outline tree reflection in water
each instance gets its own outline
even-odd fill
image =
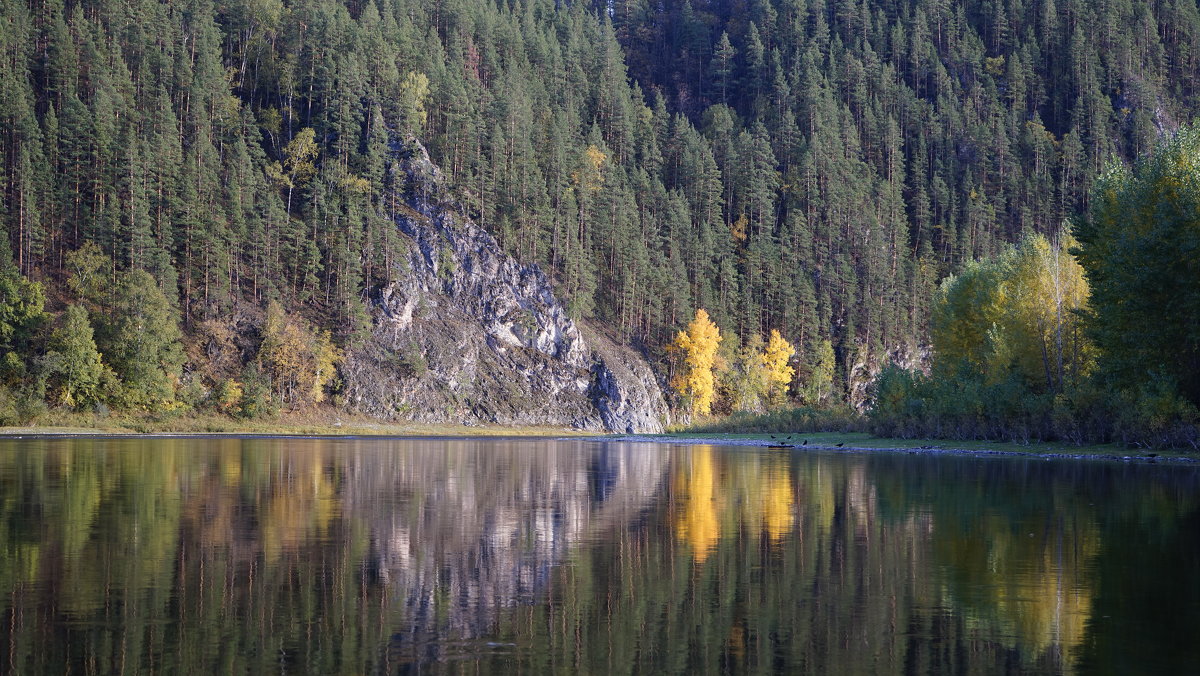
[[[745,448],[555,441],[288,439],[45,439],[0,441],[0,672],[250,672],[386,673],[406,670],[585,671],[1030,672],[1119,671],[1138,666],[1187,669],[1200,656],[1189,632],[1200,618],[1200,584],[1195,579],[1198,551],[1197,472],[1189,468],[1092,463],[764,452]]]

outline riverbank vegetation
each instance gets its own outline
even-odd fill
[[[554,437],[595,436],[595,432],[561,427],[442,424],[398,420],[384,421],[367,416],[350,414],[328,405],[318,405],[299,411],[282,410],[270,417],[244,418],[204,409],[161,412],[99,410],[83,411],[59,407],[44,411],[33,424],[4,427],[4,436],[76,435],[116,435],[149,434],[168,435],[300,436],[473,437]]]
[[[782,407],[762,413],[736,412],[726,415],[699,419],[678,429],[675,433],[688,434],[780,434],[788,435],[819,432],[860,432],[866,429],[867,423],[863,416],[849,408]]]
[[[1063,220],[1096,207],[1092,184],[1112,157],[1130,163],[1200,111],[1200,12],[1188,2],[1055,3],[782,1],[494,3],[465,0],[230,0],[18,0],[0,4],[0,265],[0,418],[28,423],[52,409],[158,411],[178,408],[248,418],[340,400],[337,366],[368,333],[371,294],[396,276],[409,243],[395,227],[393,140],[411,133],[423,141],[467,211],[515,258],[544,268],[575,317],[601,324],[642,351],[669,380],[681,374],[666,347],[702,307],[722,337],[713,360],[730,368],[711,384],[715,414],[792,405],[864,408],[883,365],[924,366],[941,279],[982,274],[1011,247],[1040,234],[1056,252]],[[1197,358],[1185,331],[1132,340],[1155,350],[1178,348],[1178,359],[1160,363],[1119,348],[1119,332],[1149,326],[1135,317],[1097,319],[1113,330],[1089,338],[1110,362],[1047,358],[1049,383],[1023,382],[1040,359],[1018,331],[992,350],[990,372],[977,376],[983,419],[938,422],[948,433],[985,434],[1006,359],[1021,366],[1011,377],[1022,427],[1069,430],[1112,415],[1086,402],[1131,397],[1112,408],[1187,419],[1172,391],[1194,403],[1197,384],[1181,371]],[[1136,294],[1145,318],[1162,296],[1150,277],[1139,284],[1085,263],[1096,299]],[[787,388],[757,363],[775,338],[794,349]],[[1095,230],[1077,232],[1081,251],[1101,251],[1121,227],[1088,217]],[[694,381],[681,409],[704,411],[706,382]],[[1195,272],[1181,261],[1160,274],[1189,281]],[[1149,367],[1159,385],[1135,383]]]
[[[1196,358],[1200,279],[1194,254],[1200,245],[1200,127],[1190,127],[1130,169],[1115,164],[1096,184],[1090,211],[1054,241],[1033,233],[994,259],[972,262],[943,282],[933,302],[931,326],[932,357],[927,371],[887,365],[875,383],[873,404],[860,423],[878,436],[900,438],[999,439],[1018,441],[1063,441],[1077,444],[1118,442],[1132,446],[1200,448],[1200,362]],[[693,431],[775,432],[837,429],[837,417],[799,408],[694,425]]]
[[[970,265],[944,283],[935,304],[932,337],[934,356],[929,375],[890,367],[879,376],[871,430],[885,436],[947,436],[957,438],[1002,438],[1102,442],[1111,440],[1146,446],[1200,447],[1200,351],[1200,265],[1195,256],[1200,241],[1200,127],[1186,128],[1130,169],[1115,163],[1095,185],[1089,212],[1075,221],[1076,243],[1066,234],[1057,246],[1035,236],[996,260]]]
[[[185,412],[198,421],[216,415],[235,420],[270,418],[282,410],[300,411],[322,402],[330,389],[336,390],[336,364],[342,357],[327,333],[319,332],[272,301],[263,312],[241,317],[241,332],[234,333],[221,321],[203,322],[185,337],[171,302],[150,274],[134,268],[119,275],[115,285],[109,284],[100,268],[105,260],[98,247],[89,244],[67,255],[70,272],[65,285],[77,298],[56,315],[47,311],[43,286],[24,277],[11,265],[0,268],[0,425],[53,424],[57,418],[91,420],[104,427],[113,411],[159,425],[189,427],[180,417]]]

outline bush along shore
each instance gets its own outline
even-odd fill
[[[1059,440],[1078,444],[1116,442],[1133,447],[1200,449],[1200,330],[1200,281],[1194,252],[1200,241],[1200,127],[1185,128],[1132,168],[1115,163],[1095,184],[1090,209],[1054,242],[1033,234],[997,259],[973,263],[944,282],[935,301],[931,331],[934,359],[928,374],[894,368],[886,369],[876,381],[874,405],[868,419],[872,432],[887,436]]]

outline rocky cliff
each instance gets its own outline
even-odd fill
[[[441,173],[418,141],[393,141],[395,221],[408,246],[389,282],[372,290],[373,338],[350,354],[344,369],[348,402],[362,412],[383,417],[397,417],[427,422],[573,426],[579,428],[627,432],[660,432],[668,411],[652,370],[639,354],[592,331],[585,335],[555,298],[550,282],[536,265],[523,265],[506,255],[492,236],[469,219],[461,207],[451,199]]]

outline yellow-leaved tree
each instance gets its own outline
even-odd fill
[[[319,148],[315,140],[315,131],[311,128],[302,128],[284,148],[282,162],[278,161],[268,164],[265,169],[268,177],[280,187],[287,189],[286,210],[290,218],[294,190],[307,184],[318,173],[315,161],[319,152]]]
[[[1083,270],[1069,251],[1077,243],[1065,233],[1056,244],[1037,234],[1028,237],[994,261],[968,263],[962,272],[944,282],[933,311],[931,332],[939,367],[952,371],[963,366],[983,375],[988,383],[997,383],[1016,374],[1037,391],[1059,392],[1068,386],[1077,385],[1091,367],[1094,351],[1083,330],[1081,310],[1086,310],[1090,291]]]
[[[680,331],[669,347],[672,352],[682,356],[683,366],[671,381],[672,386],[688,403],[692,415],[706,415],[710,413],[715,396],[715,382],[713,372],[717,356],[717,351],[721,338],[719,329],[710,319],[708,313],[703,309],[699,309],[685,331]]]
[[[328,332],[314,332],[301,318],[289,316],[276,301],[269,304],[263,331],[263,341],[258,354],[258,361],[264,371],[271,379],[272,387],[282,402],[298,407],[323,401],[325,387],[335,375],[335,366],[341,359],[341,352],[333,345]]]
[[[771,405],[776,405],[782,402],[786,395],[787,389],[795,375],[795,370],[789,364],[790,360],[795,354],[795,349],[787,340],[783,338],[778,330],[772,329],[769,336],[766,347],[760,358],[766,374],[767,388],[766,398]]]
[[[734,366],[720,374],[719,390],[733,411],[760,413],[771,407],[783,403],[795,373],[789,362],[796,352],[793,346],[781,336],[778,330],[772,330],[767,340],[756,334],[750,335],[740,349],[735,348],[736,336],[730,341],[724,341],[718,353],[718,363],[722,362],[721,355],[726,354],[725,362]]]
[[[399,94],[399,106],[402,122],[405,127],[417,134],[426,125],[428,118],[427,106],[431,94],[429,77],[421,72],[408,72],[400,83]]]
[[[1065,386],[1076,386],[1091,367],[1093,350],[1083,331],[1081,310],[1086,310],[1089,296],[1089,290],[1083,269],[1069,251],[1079,243],[1065,232],[1058,243],[1053,243],[1038,234],[1027,238],[1016,252],[1008,282],[1010,301],[1007,308],[1011,316],[1010,331],[1016,338],[1013,360],[1031,382],[1041,382],[1047,391],[1062,391]]]
[[[608,159],[608,155],[595,145],[591,144],[584,150],[579,170],[572,173],[573,180],[582,190],[588,193],[594,193],[600,190],[604,184],[604,172]]]

